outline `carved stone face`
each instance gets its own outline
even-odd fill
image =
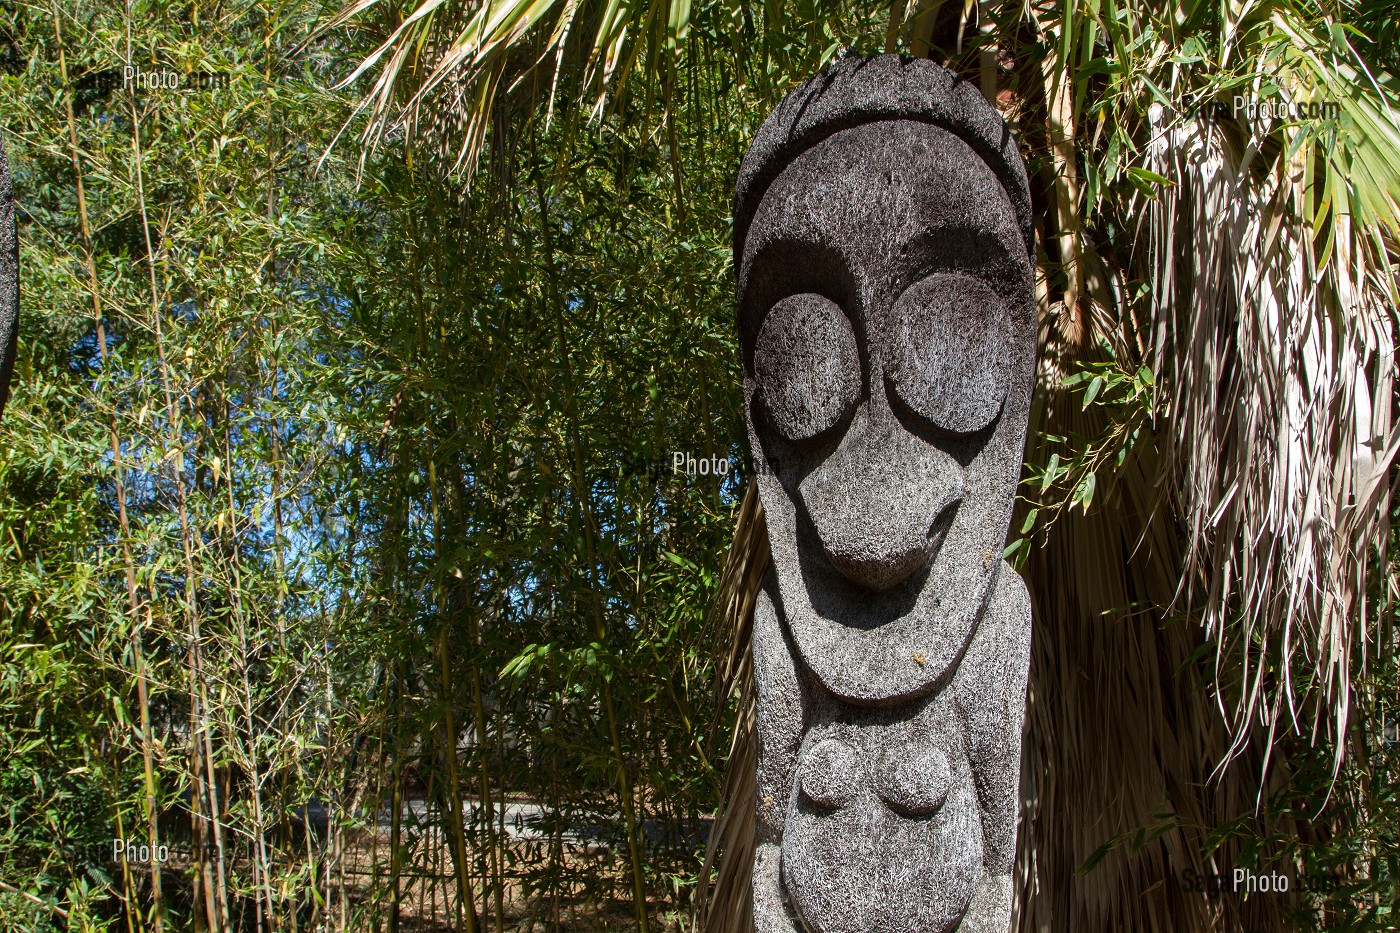
[[[739,312],[748,423],[767,517],[784,616],[804,665],[838,698],[863,705],[884,705],[924,694],[943,683],[965,649],[1000,560],[1020,469],[1032,380],[1035,320],[1029,261],[1014,210],[996,176],[967,143],[941,128],[912,120],[891,120],[856,126],[828,137],[796,156],[764,191],[745,240],[739,270]]]

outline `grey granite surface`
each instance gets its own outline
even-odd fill
[[[0,413],[7,401],[16,352],[19,294],[18,269],[18,244],[12,181],[3,142],[0,139]]]

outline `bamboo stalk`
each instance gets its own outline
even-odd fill
[[[211,712],[215,707],[210,703],[207,679],[202,661],[204,639],[196,629],[195,653],[196,669],[199,675],[196,682],[200,698],[202,748],[205,760],[206,788],[209,799],[210,824],[215,846],[214,876],[217,901],[219,930],[227,930],[230,926],[227,874],[228,870],[227,852],[223,833],[224,809],[219,792],[219,772],[215,762],[213,743],[218,720],[211,717]],[[187,574],[194,573],[192,529],[187,517],[182,522],[182,539]],[[197,621],[199,610],[194,603],[195,586],[187,575],[186,589],[192,615]],[[196,448],[204,433],[202,419],[197,419]],[[191,400],[191,408],[197,412],[199,407],[198,395]],[[187,506],[182,503],[182,511],[187,512]],[[183,453],[178,459],[183,466]],[[183,481],[184,473],[182,468],[180,475]]]
[[[65,920],[70,916],[68,911],[50,903],[30,893],[17,888],[0,880],[0,890],[19,896],[28,901],[49,911]]]
[[[888,54],[896,52],[898,47],[898,32],[903,24],[907,10],[907,0],[891,0],[884,42],[883,51]]]
[[[315,930],[333,923],[335,915],[333,881],[338,864],[335,847],[335,813],[339,803],[331,789],[333,778],[330,764],[336,759],[332,726],[334,710],[334,695],[332,683],[330,657],[323,644],[321,653],[325,676],[325,706],[327,719],[325,733],[327,767],[322,773],[326,798],[327,820],[324,860],[316,875],[322,884],[315,906],[317,920],[324,914],[325,923],[313,923],[311,929]],[[325,607],[325,595],[323,592],[320,616],[331,618]]]
[[[224,460],[230,465],[226,482],[230,520],[231,558],[233,581],[233,600],[239,646],[241,684],[243,692],[244,724],[249,745],[248,758],[253,814],[254,855],[253,862],[254,886],[260,893],[254,898],[257,929],[264,930],[264,919],[273,923],[276,915],[270,880],[270,864],[267,853],[263,799],[263,778],[256,748],[257,731],[253,718],[253,700],[248,661],[250,654],[247,636],[247,617],[242,601],[242,572],[238,549],[238,511],[234,493],[232,469],[233,460],[228,401],[225,395],[224,438]]]
[[[136,191],[149,275],[152,320],[157,356],[157,364],[170,436],[185,577],[184,592],[184,609],[189,637],[190,749],[193,785],[192,806],[197,864],[203,879],[205,919],[211,929],[220,933],[225,927],[227,900],[221,896],[223,860],[220,854],[217,867],[221,877],[214,876],[215,868],[204,859],[205,827],[200,823],[199,814],[208,801],[215,804],[209,816],[217,839],[217,792],[211,786],[212,775],[205,774],[206,757],[211,753],[208,737],[210,729],[203,694],[203,676],[200,663],[201,634],[197,604],[192,532],[189,517],[180,409],[174,395],[165,343],[155,265],[156,259],[145,195],[140,138],[140,118],[134,94],[129,99],[132,124],[132,141]],[[126,9],[127,59],[131,60],[131,4],[128,0]]]
[[[143,776],[146,792],[145,807],[148,824],[147,830],[152,852],[158,851],[159,835],[152,729],[150,711],[148,680],[145,660],[139,636],[134,641],[143,766]],[[161,888],[161,873],[159,860],[151,859],[152,885],[152,908],[155,920],[155,933],[161,933],[164,927],[164,903]],[[146,607],[148,629],[152,623],[152,603],[148,601]]]
[[[276,563],[275,623],[279,633],[279,647],[285,648],[282,632],[282,602],[285,582],[281,534],[280,492],[281,466],[280,433],[274,420],[271,431],[272,443],[272,483],[270,494],[273,502],[274,528],[273,546]],[[281,929],[281,918],[274,903],[271,879],[271,867],[267,852],[263,794],[263,778],[253,757],[254,777],[253,795],[256,843],[255,861],[261,859],[262,896],[259,900],[259,914],[265,901],[268,919],[277,929]],[[274,143],[269,145],[267,190],[264,217],[271,232],[276,213],[277,174],[276,169],[280,145]],[[267,255],[259,270],[276,268],[276,238],[270,231]],[[270,399],[275,397],[278,361],[276,350],[278,343],[274,330],[273,372],[268,394]],[[271,22],[269,18],[264,36],[264,44],[270,49],[272,45]],[[264,68],[264,79],[271,82],[271,56],[267,57]],[[245,690],[247,686],[247,648],[242,654]],[[247,716],[250,740],[253,736],[250,704]],[[230,485],[230,515],[237,515],[233,507],[232,490]],[[247,700],[251,705],[251,692]]]
[[[1038,31],[1053,51],[1042,61],[1042,78],[1047,108],[1047,134],[1052,157],[1054,206],[1061,265],[1065,278],[1063,298],[1064,310],[1072,326],[1078,327],[1082,320],[1078,301],[1083,290],[1083,259],[1079,231],[1078,208],[1080,197],[1080,186],[1077,164],[1073,91],[1070,73],[1071,63],[1062,60],[1052,35],[1031,4],[1028,8]],[[1061,22],[1060,29],[1070,29],[1070,22]]]
[[[280,418],[273,415],[266,429],[270,440],[271,462],[269,497],[273,520],[272,551],[275,577],[273,618],[280,656],[285,658],[288,653],[285,610],[288,589],[287,580],[283,506],[283,455]],[[285,838],[291,838],[291,825],[288,795],[288,777],[285,761],[279,761],[270,776],[274,783],[274,797],[280,804],[281,830]],[[267,387],[268,401],[275,403],[277,388],[280,378],[280,324],[274,323],[270,330],[269,341],[273,349]],[[285,705],[279,704],[272,727],[278,734],[287,734],[289,730],[285,715]],[[267,216],[270,220],[275,209],[275,172],[270,165]],[[288,917],[292,933],[298,933],[295,906]],[[269,250],[268,260],[263,266],[264,270],[274,268],[274,252]]]
[[[144,918],[142,918],[136,905],[135,890],[129,862],[123,857],[122,862],[123,890],[122,899],[128,933],[134,933],[138,923],[144,931]],[[122,817],[122,809],[120,803],[114,805],[114,816],[117,827],[117,839],[126,839]],[[112,762],[113,770],[116,770],[115,762]]]
[[[554,812],[550,831],[551,925],[552,933],[558,933],[562,928],[561,923],[560,898],[561,886],[560,876],[563,865],[563,828],[561,816],[559,780],[557,754],[550,753],[550,797]],[[551,709],[554,729],[559,729],[563,715],[561,695],[556,690]]]
[[[996,31],[992,16],[993,4],[992,0],[977,0],[979,43],[979,70],[980,88],[984,97],[995,107],[998,92]]]
[[[392,804],[390,843],[390,868],[391,902],[389,921],[389,933],[399,933],[401,904],[402,842],[402,780],[403,776],[401,743],[396,729],[395,736],[393,779],[391,796]],[[395,678],[396,683],[395,696],[403,696],[403,676],[401,665],[396,667]]]
[[[384,728],[379,729],[379,743],[376,752],[376,774],[374,782],[374,804],[369,871],[372,895],[371,907],[376,933],[380,928],[380,905],[382,899],[378,896],[379,876],[379,816],[384,788],[385,751]]]
[[[644,872],[637,831],[637,818],[631,780],[619,733],[616,708],[609,678],[603,676],[601,686],[603,704],[627,835],[634,901],[640,933],[649,933],[649,921],[646,906]],[[575,496],[575,506],[588,532],[583,535],[587,566],[592,570],[598,567],[596,541],[597,527],[592,518],[583,481],[584,470],[578,432],[573,367],[565,364],[565,399],[569,452],[572,460],[571,481]],[[546,253],[546,273],[553,305],[560,358],[569,362],[574,357],[568,350],[563,329],[564,312],[555,280],[555,267],[547,204],[541,181],[536,177],[538,207]],[[598,638],[601,644],[607,641],[606,621],[600,596],[591,584],[588,588]]]
[[[457,889],[456,908],[458,928],[475,933],[476,919],[474,896],[468,873],[469,863],[464,831],[462,803],[456,757],[458,735],[451,699],[455,694],[452,684],[449,661],[446,626],[444,625],[439,638],[439,658],[442,676],[442,686],[446,707],[444,746],[447,775],[447,796],[450,808],[450,826],[455,878]],[[464,907],[467,921],[463,924]]]
[[[487,858],[493,881],[496,922],[497,931],[504,931],[504,913],[500,866],[499,841],[496,837],[493,818],[495,810],[489,768],[486,723],[480,666],[473,663],[473,697],[479,754],[479,782],[481,797],[480,805],[487,833]],[[478,652],[481,646],[479,617],[473,614],[473,629],[474,639]]]
[[[932,37],[938,23],[938,15],[944,0],[928,0],[916,10],[911,26],[910,49],[913,56],[917,58],[929,58],[932,51]]]
[[[139,601],[131,539],[124,461],[114,409],[108,421],[109,441],[113,457],[114,482],[118,509],[118,525],[132,631],[131,642],[135,667],[145,790],[145,807],[149,844],[153,852],[159,848],[159,840],[148,686],[141,643]],[[91,222],[88,214],[71,91],[63,95],[70,156],[73,168],[85,266],[92,304],[96,338],[103,374],[108,372],[108,352],[105,324],[93,250]],[[152,904],[156,933],[164,933],[164,903],[160,862],[151,860]],[[59,13],[55,7],[53,17],[61,78],[64,89],[70,88]],[[124,877],[129,876],[129,867],[124,864]]]

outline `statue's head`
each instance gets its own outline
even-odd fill
[[[747,421],[774,555],[783,614],[802,660],[826,689],[852,703],[880,705],[924,694],[944,681],[962,654],[999,568],[1019,476],[1033,380],[1036,328],[1030,207],[1023,165],[1003,120],[976,89],[932,62],[881,56],[841,61],[793,92],[762,126],[742,164],[736,190],[734,246]]]

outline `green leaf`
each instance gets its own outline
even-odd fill
[[[1084,476],[1076,488],[1073,499],[1080,504],[1086,513],[1091,505],[1096,489],[1096,473],[1090,472]]]
[[[1098,395],[1104,384],[1104,378],[1100,376],[1095,376],[1091,381],[1085,393],[1084,403],[1082,407],[1086,410],[1093,402]]]
[[[1060,457],[1058,453],[1053,453],[1047,465],[1040,490],[1043,494],[1052,485],[1056,478],[1060,462]]]

